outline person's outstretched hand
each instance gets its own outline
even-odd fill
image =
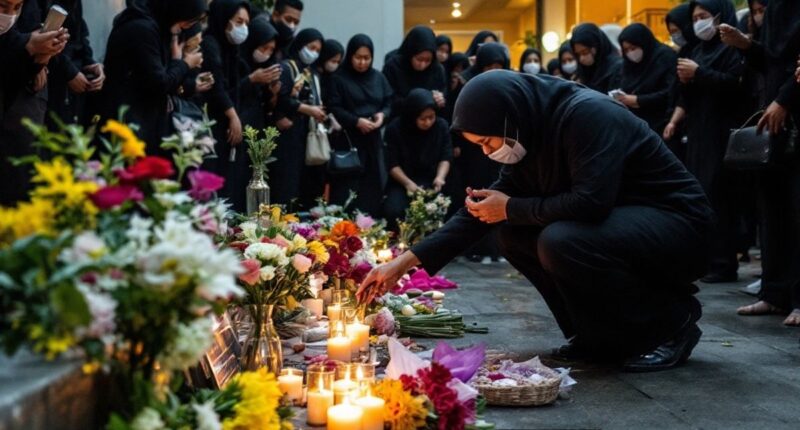
[[[741,50],[745,50],[749,49],[752,43],[751,39],[746,35],[736,28],[727,24],[720,24],[719,30],[722,42],[728,45]]]
[[[400,279],[404,275],[413,267],[421,263],[412,252],[408,251],[399,256],[393,261],[377,266],[369,273],[361,284],[356,294],[359,303],[364,304],[369,304],[377,298],[382,296],[395,286]]]

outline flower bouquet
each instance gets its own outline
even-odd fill
[[[400,231],[399,236],[401,246],[410,247],[421,241],[424,237],[440,228],[444,223],[444,219],[450,206],[451,202],[450,198],[443,195],[432,190],[417,190],[411,197],[411,201],[409,206],[405,213],[405,218],[398,221]]]

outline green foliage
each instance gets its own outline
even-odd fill
[[[251,167],[255,170],[259,169],[263,169],[265,179],[268,179],[268,174],[267,165],[277,160],[272,155],[277,146],[277,138],[280,134],[276,127],[270,127],[262,131],[264,137],[259,137],[262,132],[253,128],[254,127],[247,126],[244,132],[245,140],[247,144],[247,151],[252,163]]]

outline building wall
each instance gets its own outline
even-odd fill
[[[125,0],[83,0],[83,4],[84,16],[90,32],[90,39],[95,55],[95,60],[101,60],[105,57],[106,43],[107,39],[112,27],[113,17],[125,8]]]

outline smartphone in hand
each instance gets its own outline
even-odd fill
[[[42,26],[42,32],[47,32],[56,31],[62,28],[63,24],[68,16],[68,12],[65,9],[58,5],[53,5],[49,10],[46,19]]]

